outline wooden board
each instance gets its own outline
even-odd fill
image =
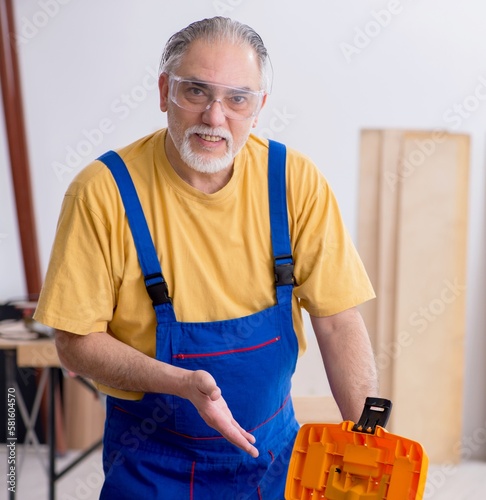
[[[370,330],[375,351],[377,355],[377,364],[380,376],[382,397],[390,399],[392,395],[393,365],[388,346],[392,345],[394,340],[393,326],[395,322],[395,309],[394,292],[396,285],[396,268],[395,264],[397,234],[398,204],[397,188],[394,182],[398,175],[399,164],[398,159],[401,154],[402,133],[398,131],[371,131],[363,131],[361,146],[360,197],[360,207],[358,224],[360,253],[364,261],[379,300],[368,302],[362,306],[368,329]]]
[[[362,312],[373,340],[381,381],[381,395],[393,400],[394,408],[388,428],[393,432],[419,441],[424,445],[433,462],[458,461],[461,433],[462,395],[465,322],[465,301],[469,140],[468,136],[438,132],[366,130],[361,135],[361,165],[359,234],[358,247],[378,295],[374,305],[363,307]]]
[[[100,439],[103,434],[104,427],[105,413],[104,405],[103,401],[90,390],[73,378],[68,377],[64,379],[64,407],[66,434],[67,445],[69,449],[84,449],[90,446]]]
[[[38,340],[17,344],[17,365],[20,367],[33,367],[37,368],[56,367],[61,367],[54,341],[50,339]]]
[[[402,183],[398,232],[397,285],[396,292],[397,314],[395,331],[405,340],[400,354],[395,360],[393,391],[396,407],[395,424],[412,438],[427,444],[431,457],[438,459],[459,459],[457,445],[461,437],[463,366],[463,346],[465,331],[465,293],[466,271],[468,151],[468,138],[464,136],[447,136],[442,143],[433,142],[425,133],[405,133],[404,138],[404,157],[417,163]],[[420,144],[429,144],[433,153],[426,155],[420,149]]]

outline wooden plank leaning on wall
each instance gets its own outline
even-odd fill
[[[381,396],[392,400],[394,405],[388,428],[391,432],[422,442],[433,464],[459,461],[459,444],[461,437],[466,292],[466,261],[469,160],[469,136],[436,131],[366,130],[361,135],[361,155],[358,247],[377,294],[376,300],[362,306],[361,310],[373,341],[381,382]]]

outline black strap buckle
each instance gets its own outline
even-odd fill
[[[390,400],[379,398],[367,397],[364,408],[358,423],[353,426],[352,431],[370,434],[375,434],[377,425],[378,426],[385,428],[390,416],[392,407],[392,403]]]
[[[277,264],[278,260],[288,259],[292,259],[292,255],[284,255],[282,256],[275,257],[274,272],[275,276],[275,280],[276,286],[291,285],[295,284],[294,271],[294,266],[293,261],[289,263]]]
[[[161,273],[157,273],[145,276],[145,283],[147,291],[151,299],[154,306],[166,303],[171,303],[172,301],[169,295],[168,288],[167,284],[163,277]]]

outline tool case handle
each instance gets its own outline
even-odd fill
[[[389,400],[381,398],[367,397],[365,403],[363,411],[359,420],[352,429],[352,431],[370,434],[375,434],[377,426],[385,427],[389,419],[392,408],[392,402]]]

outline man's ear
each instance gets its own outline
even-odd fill
[[[265,106],[268,94],[264,94],[261,107],[259,112],[258,113],[255,117],[252,124],[252,128],[254,128],[257,126],[258,122],[259,115],[264,106]]]
[[[166,73],[162,73],[159,77],[158,83],[159,91],[160,104],[160,108],[162,112],[166,112],[168,107],[169,81],[169,75]]]

